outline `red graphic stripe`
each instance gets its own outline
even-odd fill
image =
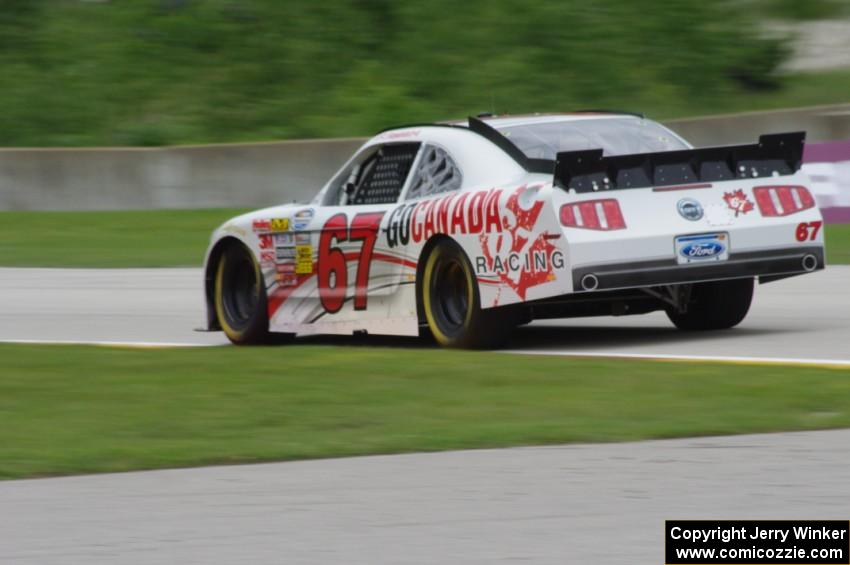
[[[379,260],[389,263],[402,265],[416,270],[418,266],[416,262],[406,259],[399,257],[397,257],[383,253],[375,252],[373,254],[373,258]]]
[[[296,289],[316,275],[318,265],[315,260],[313,263],[313,273],[306,275],[300,275],[297,284],[291,286],[279,287],[268,297],[268,315],[270,319]],[[415,262],[394,256],[376,252],[373,255],[373,259],[393,264],[397,264],[416,269],[417,265]],[[360,252],[350,252],[344,254],[346,262],[359,260]]]
[[[656,187],[652,189],[654,192],[658,192],[677,191],[682,190],[697,189],[710,188],[714,185],[710,184],[693,184],[691,185],[683,185],[660,187]]]

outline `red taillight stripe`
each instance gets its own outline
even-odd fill
[[[600,221],[596,211],[596,201],[590,201],[588,202],[583,202],[579,204],[579,209],[582,220],[582,227],[589,229],[600,229]]]
[[[797,210],[795,203],[791,194],[791,190],[786,187],[779,187],[774,189],[779,199],[782,210],[782,215],[786,215]]]
[[[777,216],[777,213],[770,195],[769,190],[754,190],[754,195],[763,216]]]
[[[607,222],[609,230],[625,229],[625,223],[617,201],[613,200],[603,200],[602,205]]]
[[[813,195],[806,188],[802,187],[796,187],[796,191],[802,203],[804,209],[811,208],[815,206],[815,201]]]
[[[563,205],[560,210],[560,220],[562,225],[567,226],[576,226],[577,223],[573,206],[569,205]]]
[[[753,188],[753,194],[763,217],[780,217],[792,214],[814,207],[815,201],[811,193],[803,186],[761,186]]]
[[[618,203],[616,199],[601,199],[565,204],[560,207],[559,218],[563,226],[602,231],[625,229],[626,224]]]

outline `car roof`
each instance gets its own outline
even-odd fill
[[[497,115],[487,113],[476,115],[475,119],[483,122],[495,129],[526,125],[604,119],[646,119],[643,114],[623,111],[601,110],[583,110],[574,112],[562,113],[540,113],[509,115],[511,114]],[[404,124],[388,127],[378,132],[379,134],[394,131],[433,126],[438,127],[454,127],[469,128],[469,119],[454,119],[436,122]]]
[[[499,129],[510,127],[548,123],[554,123],[606,119],[641,119],[642,116],[626,113],[598,112],[578,112],[574,113],[550,114],[505,115],[501,116],[483,116],[480,118],[494,128]]]
[[[410,124],[388,128],[380,132],[366,143],[367,145],[390,142],[398,142],[406,138],[422,140],[427,138],[419,137],[426,132],[433,136],[438,130],[450,130],[471,132],[483,137],[502,150],[519,165],[528,172],[550,173],[555,165],[555,160],[529,157],[500,131],[503,128],[541,123],[553,123],[588,120],[625,119],[631,121],[645,118],[641,115],[623,112],[615,112],[603,110],[592,110],[579,112],[556,114],[536,114],[512,116],[508,115],[498,116],[483,114],[476,117],[470,117],[465,121],[449,121],[438,123],[428,123]]]

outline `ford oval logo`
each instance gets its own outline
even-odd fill
[[[683,198],[676,204],[680,215],[684,218],[691,221],[696,221],[702,218],[704,213],[702,206],[697,200],[690,198]]]
[[[684,246],[680,251],[680,252],[684,257],[692,259],[708,258],[717,256],[723,253],[725,249],[724,245],[715,241],[711,241],[709,242],[695,242]]]

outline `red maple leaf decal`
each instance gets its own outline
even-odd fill
[[[479,237],[488,268],[493,271],[495,256],[500,252],[521,254],[527,257],[542,252],[548,259],[557,248],[551,244],[544,232],[534,237],[534,229],[543,207],[544,202],[537,199],[529,209],[523,209],[519,204],[519,197],[527,188],[522,185],[508,199],[504,208],[515,216],[513,222],[507,217],[502,218],[503,232],[493,235],[482,233]],[[524,300],[528,289],[553,279],[551,263],[548,263],[548,270],[529,269],[524,263],[518,273],[506,271],[497,273],[499,280],[515,291],[520,298]],[[491,253],[490,243],[491,237],[496,237],[494,253]],[[503,248],[508,235],[511,247],[505,251]],[[533,242],[528,243],[533,236]]]
[[[742,189],[739,189],[733,192],[728,192],[724,193],[723,198],[729,208],[735,211],[735,218],[740,214],[745,214],[754,209],[754,204],[750,202]]]

